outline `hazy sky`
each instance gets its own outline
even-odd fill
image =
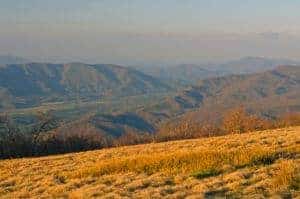
[[[300,59],[300,1],[296,0],[0,0],[0,54],[10,54],[22,56],[41,61],[79,61],[126,64],[153,63],[196,63],[202,61],[211,61],[238,58],[244,56],[261,56]]]

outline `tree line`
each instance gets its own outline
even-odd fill
[[[61,124],[52,117],[47,114],[38,114],[38,123],[33,126],[29,132],[25,132],[17,127],[8,115],[0,116],[0,159],[58,154],[98,149],[118,146],[133,145],[154,142],[161,142],[175,140],[225,135],[228,134],[236,134],[259,130],[278,128],[296,125],[300,125],[300,113],[291,113],[285,114],[278,118],[270,120],[247,112],[244,108],[238,107],[225,113],[220,122],[199,122],[181,121],[173,125],[167,125],[161,128],[154,134],[144,134],[133,132],[129,132],[124,134],[119,137],[115,137],[104,135],[93,126],[87,123],[74,122],[69,124]]]

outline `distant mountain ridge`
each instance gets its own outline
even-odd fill
[[[299,65],[300,63],[295,61],[284,59],[274,59],[262,57],[252,57],[248,56],[237,60],[229,61],[224,63],[196,64],[183,64],[172,66],[164,66],[142,67],[135,67],[135,69],[139,70],[145,73],[158,78],[163,79],[170,81],[176,81],[187,84],[194,84],[201,80],[216,77],[224,76],[232,74],[248,74],[261,72],[274,69],[278,66],[283,65]]]
[[[29,60],[21,57],[10,55],[0,55],[0,65],[11,64],[22,64],[32,62]]]
[[[168,90],[169,86],[160,80],[144,74],[141,72],[121,66],[104,64],[92,65],[80,63],[60,64],[34,63],[28,64],[17,64],[5,65],[0,68],[0,100],[5,99],[7,105],[7,99],[13,99],[12,105],[21,106],[28,106],[35,105],[43,101],[55,101],[77,99],[89,100],[106,96],[125,96],[150,93],[153,92],[160,92]]]
[[[172,81],[180,83],[185,84],[195,83],[200,80],[212,77],[220,76],[224,74],[222,71],[217,71],[209,69],[209,67],[205,68],[204,66],[191,64],[181,64],[183,65],[179,65],[167,67],[168,66],[162,67],[157,66],[149,67],[135,67],[136,69],[141,71],[152,76],[168,81]]]
[[[245,57],[238,60],[235,60],[227,62],[218,66],[216,66],[215,70],[224,70],[228,73],[237,74],[248,74],[262,72],[269,70],[275,69],[277,67],[283,65],[287,66],[290,65],[299,65],[300,63],[296,61],[285,59],[277,59],[261,57],[254,57],[248,56],[250,57]]]

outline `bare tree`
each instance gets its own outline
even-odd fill
[[[36,124],[31,133],[32,139],[33,153],[34,155],[38,154],[38,143],[42,133],[48,132],[50,130],[54,128],[58,125],[56,120],[54,118],[50,113],[42,112],[38,112],[36,116],[38,120],[38,124]]]

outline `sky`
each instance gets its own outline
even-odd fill
[[[300,1],[294,0],[176,0],[42,0],[0,0],[0,54],[9,54],[21,56],[38,61],[62,62],[79,61],[94,63],[110,63],[130,65],[142,64],[187,63],[193,63],[234,59],[246,56],[254,56],[279,58],[300,59]]]

